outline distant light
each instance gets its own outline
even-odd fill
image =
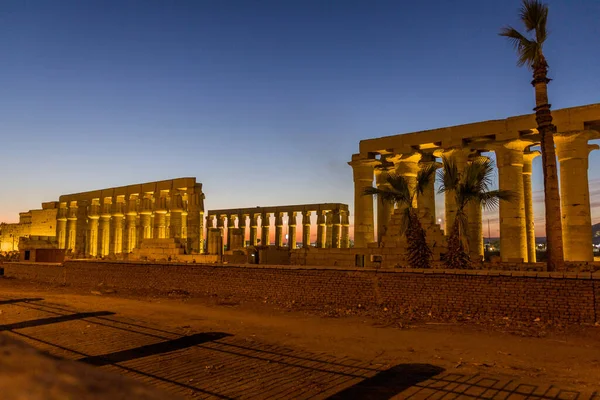
[[[286,241],[288,238],[288,234],[286,234],[285,237]]]

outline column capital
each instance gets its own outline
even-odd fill
[[[559,161],[575,158],[587,158],[590,152],[599,148],[599,146],[595,144],[589,145],[588,140],[600,139],[600,132],[589,130],[583,131],[575,131],[559,133],[554,136],[554,139],[556,147],[556,153]]]
[[[535,143],[531,140],[517,139],[518,140],[502,141],[493,143],[488,147],[496,153],[496,163],[499,168],[509,165],[518,166],[523,166],[524,160],[524,153],[527,148]]]
[[[531,175],[532,173],[532,160],[541,155],[541,152],[537,150],[533,151],[525,151],[523,155],[523,174],[527,174]]]

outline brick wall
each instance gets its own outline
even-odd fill
[[[23,279],[54,283],[66,282],[69,286],[94,291],[100,283],[113,288],[120,293],[136,293],[167,294],[175,290],[188,292],[192,296],[213,296],[241,301],[262,302],[300,306],[322,311],[344,309],[381,313],[385,307],[388,316],[410,313],[416,316],[445,320],[468,316],[478,320],[507,318],[514,320],[531,322],[538,318],[542,321],[565,324],[592,323],[600,320],[600,273],[564,273],[493,271],[417,270],[382,270],[330,268],[326,269],[294,267],[232,266],[86,261],[68,261],[63,266],[5,263],[5,275]]]

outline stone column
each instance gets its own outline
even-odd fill
[[[126,216],[126,244],[125,248],[127,253],[131,253],[133,249],[137,247],[138,243],[137,222],[137,197],[131,196],[129,200],[127,205]]]
[[[262,229],[261,238],[261,245],[265,246],[269,246],[270,244],[270,213],[263,213],[261,216],[261,231]]]
[[[309,248],[311,244],[311,221],[310,219],[311,215],[311,211],[306,211],[302,213],[302,224],[303,228],[302,233],[302,238],[303,248]]]
[[[500,190],[511,190],[516,197],[511,201],[500,201],[500,248],[502,261],[528,261],[524,195],[523,186],[523,171],[524,149],[533,143],[520,140],[514,140],[509,142],[499,143],[493,147],[496,154],[498,167],[499,185]]]
[[[288,245],[289,249],[296,249],[297,247],[297,242],[296,238],[297,214],[296,212],[288,212],[288,229],[289,227],[288,236]]]
[[[155,204],[154,219],[154,238],[163,239],[167,238],[166,225],[166,215],[167,211],[166,195],[165,197],[161,191],[160,197],[156,200]]]
[[[141,238],[144,239],[152,238],[152,199],[148,197],[142,199],[141,203],[140,218],[141,234]]]
[[[395,167],[397,175],[403,176],[408,183],[410,188],[411,192],[415,190],[416,186],[416,178],[421,166],[418,164],[422,157],[420,153],[412,153],[414,154],[404,155],[394,160]],[[412,207],[418,207],[417,199],[415,197]]]
[[[590,152],[599,148],[599,145],[589,145],[588,140],[600,138],[600,133],[594,131],[565,132],[555,135],[556,152],[560,165],[560,184],[564,255],[566,261],[593,261],[592,235],[589,192],[588,172],[589,164],[588,157]]]
[[[436,175],[434,174],[433,178],[422,194],[417,197],[417,205],[419,216],[422,220],[430,224],[434,224],[437,223],[436,218],[435,193],[435,183]],[[425,168],[432,164],[439,168],[443,165],[435,161],[435,156],[432,154],[424,154],[419,164],[420,168]]]
[[[67,221],[67,243],[66,248],[71,251],[75,252],[77,243],[76,239],[77,233],[77,216],[78,208],[75,202],[71,202],[73,203],[69,205]]]
[[[326,218],[325,213],[324,211],[321,211],[317,212],[317,240],[316,247],[319,248],[325,248],[326,240]]]
[[[533,204],[532,191],[532,163],[533,159],[541,154],[539,151],[527,151],[524,153],[523,168],[523,188],[524,194],[525,214],[526,226],[527,246],[528,262],[536,262],[536,248],[534,222]]]
[[[88,256],[95,257],[98,255],[98,244],[99,240],[98,236],[99,226],[99,206],[95,204],[90,204],[88,211],[88,234],[86,246],[86,252]]]
[[[173,231],[171,228],[171,212],[167,211],[167,212],[165,215],[165,225],[166,237],[168,238],[172,238],[173,236]]]
[[[123,254],[123,218],[124,218],[123,214],[120,215],[116,214],[112,218],[113,222],[112,226],[113,230],[112,239],[113,246],[112,253],[115,254]]]
[[[232,250],[232,237],[233,231],[235,228],[235,222],[236,216],[232,214],[231,214],[227,216],[227,250]]]
[[[58,249],[65,249],[67,245],[67,207],[60,207],[57,214],[57,233]]]
[[[341,219],[340,210],[335,210],[332,214],[332,227],[331,248],[340,248],[341,246],[340,240],[341,228]]]
[[[325,248],[331,248],[333,247],[332,243],[333,243],[332,237],[333,239],[333,213],[332,211],[328,211],[325,215],[325,222],[326,226],[325,237]],[[338,234],[339,236],[339,231]]]
[[[352,156],[352,161],[348,163],[353,169],[354,187],[354,237],[355,247],[360,248],[366,248],[368,243],[374,242],[374,224],[373,201],[373,196],[367,196],[363,195],[365,187],[372,187],[373,185],[375,160],[361,158],[360,154],[356,154]]]
[[[275,215],[275,245],[278,247],[283,247],[283,214],[280,212],[276,212]]]
[[[184,210],[182,210],[181,214],[181,218],[180,235],[182,242],[185,243],[187,242],[188,234],[188,212]]]
[[[340,247],[343,248],[350,248],[349,224],[348,212],[346,211],[342,211],[341,214],[341,232]]]
[[[224,222],[225,216],[220,215],[216,215],[216,221],[218,232],[218,236],[220,239],[220,248],[218,252],[216,253],[210,253],[213,254],[222,254],[225,247],[225,245],[223,242],[224,236],[225,220]]]
[[[258,227],[257,214],[251,214],[250,217],[250,245],[253,246],[257,246],[258,240],[257,233]]]
[[[472,202],[467,205],[466,210],[468,223],[467,224],[467,237],[470,257],[474,261],[482,261],[484,256],[483,228],[482,213],[482,204]],[[481,156],[479,152],[471,155],[472,160],[483,158],[484,159],[488,159],[487,157]]]
[[[102,214],[100,219],[99,230],[99,237],[100,241],[99,248],[99,253],[101,256],[105,256],[109,255],[110,251],[110,236],[111,218],[110,214]]]

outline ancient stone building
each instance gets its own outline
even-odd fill
[[[266,246],[273,244],[277,247],[287,247],[292,250],[297,248],[297,240],[298,225],[300,225],[302,247],[309,247],[311,243],[311,233],[312,227],[311,216],[316,215],[316,248],[350,248],[348,205],[339,203],[325,203],[321,204],[313,204],[295,205],[213,210],[207,211],[207,222],[208,254],[218,254],[225,243],[228,250],[242,249],[246,244],[246,232],[249,227],[249,240],[248,245],[253,246],[261,245]],[[271,244],[270,233],[271,221],[274,217],[275,237],[275,242]],[[227,227],[227,237],[224,238],[225,227]]]
[[[363,195],[364,188],[375,184],[379,187],[386,184],[381,173],[393,170],[413,181],[423,164],[434,162],[443,155],[454,157],[459,167],[463,167],[473,158],[484,152],[495,152],[500,188],[515,191],[518,200],[511,202],[500,202],[499,212],[500,220],[501,254],[503,261],[535,261],[535,241],[531,184],[532,160],[540,154],[536,149],[540,141],[534,114],[469,124],[360,141],[360,153],[353,155],[349,165],[353,168],[355,201],[354,220],[355,248],[381,247],[385,245],[387,235],[394,235],[389,225],[393,222],[394,211],[390,205],[379,202],[377,206],[377,215],[374,215],[374,201],[372,197]],[[593,261],[590,206],[588,176],[588,156],[591,150],[598,149],[598,145],[588,144],[590,140],[600,138],[600,103],[586,106],[554,110],[553,117],[559,133],[555,137],[556,150],[559,163],[562,215],[563,233],[565,260],[570,261]],[[469,220],[468,233],[472,251],[479,255],[483,255],[483,241],[481,211],[480,207],[471,207],[468,211]],[[419,200],[418,207],[422,219],[428,227],[435,224],[435,192],[432,185]],[[451,227],[456,210],[452,195],[445,197],[445,225]]]
[[[31,210],[27,212],[23,212],[19,214],[19,222],[10,224],[4,223],[0,224],[0,251],[4,252],[19,251],[19,240],[22,238],[27,238],[34,236],[54,238],[56,229],[56,219],[58,208],[58,202],[42,203],[42,209]]]
[[[201,253],[204,242],[203,229],[204,197],[201,184],[196,182],[195,178],[180,178],[176,179],[138,184],[60,196],[56,224],[57,245],[59,249],[67,249],[75,254],[94,257],[128,253],[139,247],[143,239],[161,239],[174,238],[184,242],[188,252]]]

